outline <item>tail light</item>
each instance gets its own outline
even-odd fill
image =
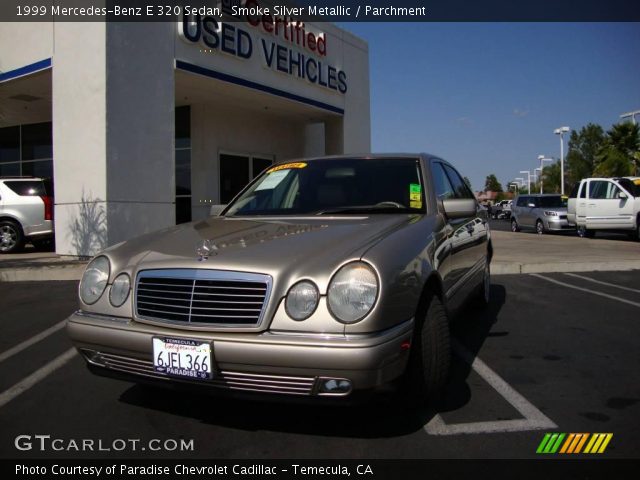
[[[53,220],[53,201],[52,197],[48,196],[40,196],[44,203],[44,220]]]

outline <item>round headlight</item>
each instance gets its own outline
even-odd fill
[[[375,272],[368,264],[361,262],[355,262],[343,266],[334,276],[330,282],[327,295],[329,310],[336,319],[344,323],[354,323],[365,317],[374,306],[378,291],[378,281]]]
[[[295,284],[288,292],[285,302],[285,309],[288,315],[293,319],[299,321],[305,320],[311,316],[315,310],[317,306],[319,298],[319,291],[315,284],[307,280],[303,280]]]
[[[91,261],[88,265],[83,275],[80,285],[80,296],[82,301],[86,304],[93,304],[100,298],[106,287],[109,278],[110,270],[110,264],[108,259],[103,256],[99,256]]]
[[[110,303],[115,307],[119,307],[125,302],[128,297],[130,288],[130,277],[126,273],[122,273],[115,279],[111,287],[109,297]]]

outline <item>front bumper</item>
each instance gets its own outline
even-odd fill
[[[196,332],[139,323],[129,319],[115,318],[77,312],[68,318],[67,331],[72,341],[88,363],[92,372],[129,379],[150,380],[171,385],[187,384],[226,390],[306,396],[345,396],[355,391],[377,389],[396,380],[405,371],[413,328],[413,319],[387,330],[370,334],[348,335],[317,335],[267,332],[255,333]],[[153,365],[152,338],[156,336],[192,339],[211,343],[214,376],[211,380],[192,380],[178,379],[155,371]],[[321,385],[328,379],[345,379],[351,382],[351,390],[341,393],[329,393],[321,391]]]
[[[566,218],[556,217],[548,217],[546,220],[546,226],[547,230],[552,231],[561,231],[566,230],[575,229],[575,225],[570,224]]]

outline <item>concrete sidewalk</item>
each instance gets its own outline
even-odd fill
[[[624,235],[615,240],[598,238],[589,239],[563,235],[543,235],[522,232],[516,233],[493,230],[492,235],[494,247],[494,257],[492,263],[492,274],[506,274],[560,272],[603,271],[630,270],[640,269],[640,242],[627,239]]]
[[[546,235],[538,235],[534,233],[515,233],[493,230],[494,257],[492,263],[492,275],[530,273],[633,270],[640,269],[640,242],[628,240],[622,236],[618,239],[583,239],[576,236]],[[59,256],[52,252],[37,252],[33,250],[28,250],[23,253],[0,256],[0,281],[80,280],[88,260],[76,257]]]
[[[59,256],[52,252],[39,252],[32,249],[28,249],[21,253],[13,254],[0,255],[0,282],[7,281],[34,281],[57,280],[79,280],[83,273],[88,260],[76,257],[64,256]]]

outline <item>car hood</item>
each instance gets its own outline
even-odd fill
[[[313,278],[322,290],[334,270],[346,261],[359,259],[366,250],[390,233],[409,223],[415,215],[390,215],[384,214],[358,217],[348,216],[337,217],[261,218],[215,217],[174,227],[130,240],[105,252],[112,259],[112,272],[115,276],[119,270],[126,269],[134,272],[145,269],[174,268],[201,268],[240,271],[268,274],[280,278]],[[206,260],[201,260],[197,250],[206,239],[213,244],[212,253]]]

